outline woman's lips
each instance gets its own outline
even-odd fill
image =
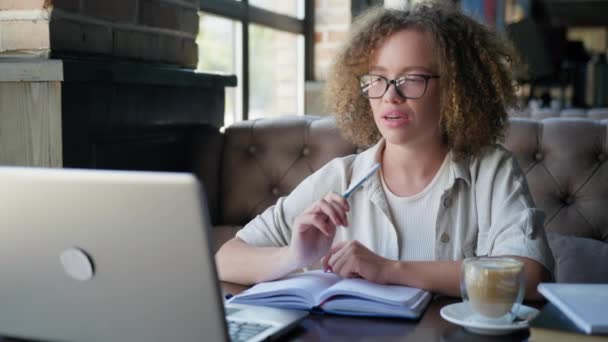
[[[410,116],[406,113],[401,111],[388,111],[383,114],[382,117],[383,122],[389,127],[398,127],[409,124],[410,120]]]

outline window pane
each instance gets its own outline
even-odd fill
[[[281,14],[287,15],[301,19],[304,18],[304,0],[249,0],[250,5]]]
[[[225,125],[227,126],[242,118],[242,107],[241,94],[242,94],[240,82],[242,73],[241,52],[242,41],[240,31],[241,23],[221,17],[203,13],[201,13],[197,41],[199,52],[198,70],[206,72],[219,72],[237,75],[237,87],[227,87],[225,92],[226,96],[225,107]]]
[[[303,36],[283,32],[261,26],[250,24],[249,31],[249,86],[250,98],[249,107],[249,119],[262,117],[288,115],[303,114],[304,77],[303,48]]]

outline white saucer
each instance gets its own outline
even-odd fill
[[[489,335],[504,335],[515,331],[529,328],[528,320],[515,322],[508,324],[495,324],[484,322],[476,321],[472,319],[473,314],[468,305],[464,302],[460,302],[443,307],[440,312],[441,316],[445,319],[450,322],[464,327],[465,329],[478,334]],[[522,317],[534,317],[540,312],[536,309],[525,305],[521,305],[518,315]]]

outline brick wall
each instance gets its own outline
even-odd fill
[[[297,114],[300,110],[298,101],[300,97],[298,94],[303,92],[303,76],[304,71],[298,68],[299,63],[303,66],[304,61],[297,58],[304,59],[304,51],[299,51],[297,40],[295,35],[284,33],[278,35],[275,43],[277,72],[274,74],[276,84],[280,85],[276,90],[277,105],[276,112],[280,115]],[[280,13],[286,13],[290,14],[297,13],[297,1],[273,0],[275,7]]]
[[[344,42],[351,23],[351,0],[315,0],[315,54],[314,58],[315,68],[315,79],[320,80],[325,80],[327,72],[338,47]]]
[[[49,52],[104,55],[128,59],[174,64],[195,68],[198,52],[195,41],[198,30],[198,0],[0,0],[0,56],[21,56],[25,55],[48,56]]]

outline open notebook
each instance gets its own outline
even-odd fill
[[[377,316],[382,317],[419,318],[431,299],[431,294],[424,290],[404,286],[376,284],[363,279],[348,278],[344,279],[333,273],[328,273],[318,270],[291,275],[283,279],[259,284],[231,298],[229,302],[236,303],[271,306],[280,308],[299,309],[351,316]]]

